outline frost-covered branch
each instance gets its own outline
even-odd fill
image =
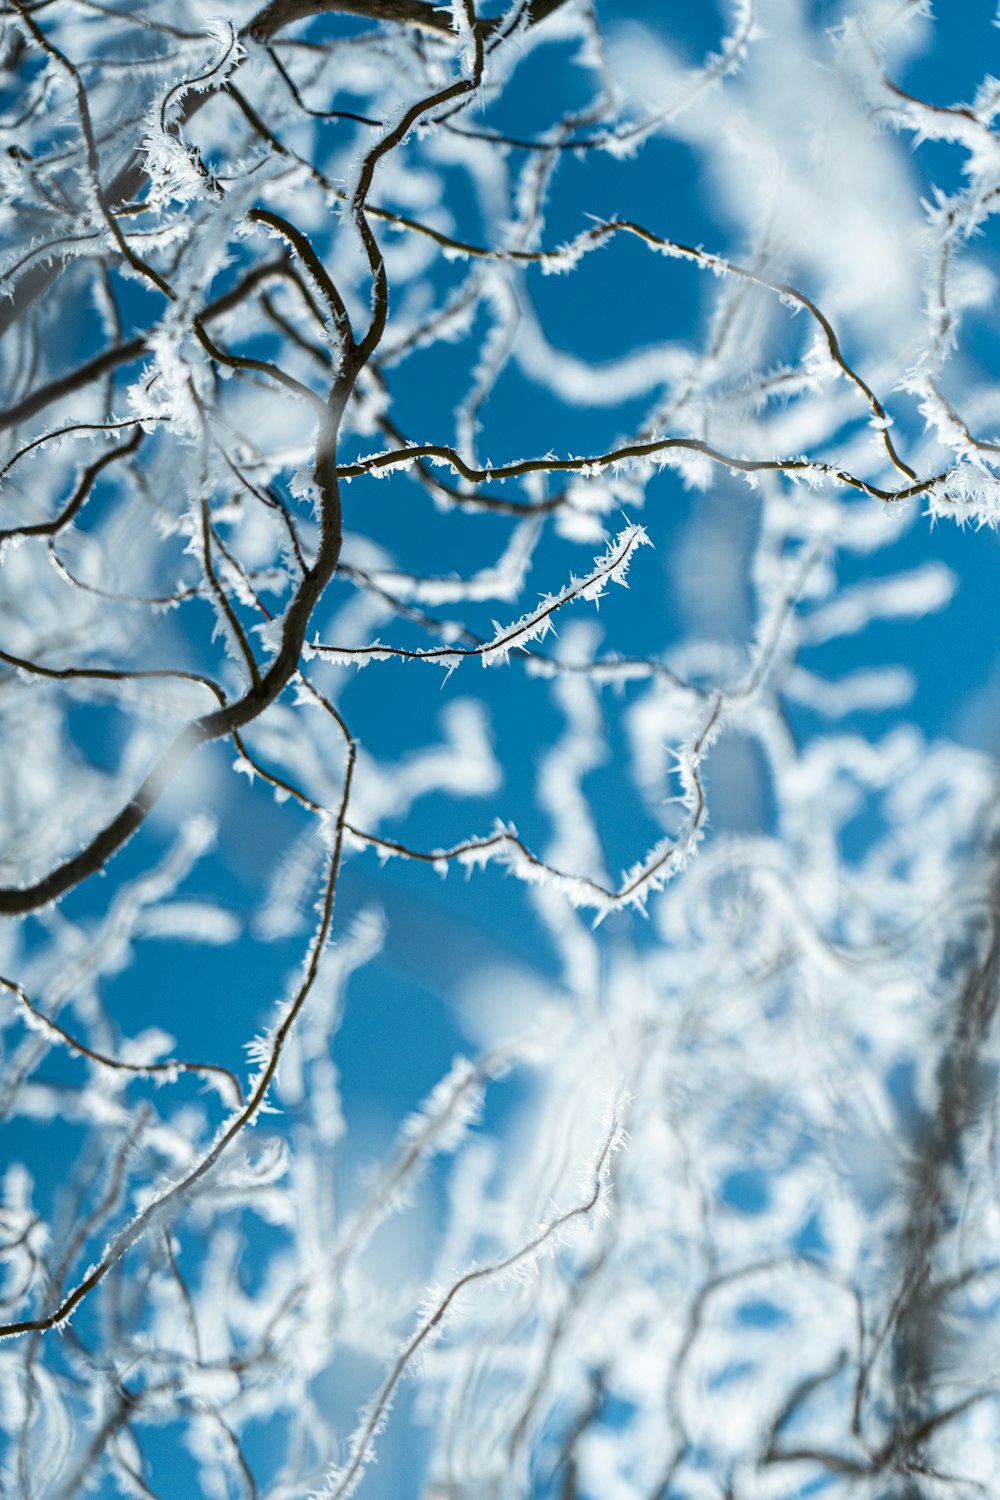
[[[204,0],[173,6],[12,3],[0,43],[0,820],[0,1123],[0,1492],[17,1500],[65,1500],[86,1489],[269,1497],[421,1492],[429,1500],[675,1500],[688,1495],[990,1493],[1000,1435],[995,1359],[1000,1111],[995,1085],[998,843],[989,533],[1000,515],[1000,389],[989,368],[1000,92],[947,7],[850,0],[823,17],[803,0],[726,0],[722,15],[578,0],[276,0],[220,20]],[[615,1161],[614,1214],[577,1236],[604,1204],[627,1093],[629,1146]]]

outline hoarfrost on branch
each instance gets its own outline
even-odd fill
[[[84,1494],[591,1500],[991,1494],[1000,1439],[997,1306],[1000,837],[994,760],[908,722],[961,577],[934,549],[968,522],[970,558],[1000,518],[1000,387],[984,369],[1000,181],[997,80],[977,76],[966,99],[925,100],[899,80],[929,46],[962,46],[955,23],[920,0],[731,0],[683,22],[627,0],[275,0],[238,4],[8,0],[0,32],[1,694],[0,1105],[8,1141],[0,1185],[0,1495],[36,1500]],[[983,661],[968,638],[943,670],[972,682]]]

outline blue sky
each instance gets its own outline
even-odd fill
[[[471,1051],[502,1029],[492,1011],[519,1018],[565,981],[551,936],[519,885],[498,868],[448,875],[367,852],[349,857],[337,897],[338,934],[362,911],[380,910],[386,925],[384,948],[354,982],[332,1048],[349,1133],[334,1171],[348,1205],[357,1196],[360,1169],[387,1149],[401,1120],[442,1076],[456,1051]],[[231,912],[240,935],[233,945],[198,949],[155,935],[135,943],[126,966],[103,979],[101,997],[120,1034],[131,1035],[154,1019],[176,1038],[176,1052],[242,1070],[245,1044],[268,1020],[299,965],[312,920],[313,890],[303,893],[296,929],[268,937],[258,915],[276,871],[312,826],[309,816],[231,772],[231,746],[204,748],[140,834],[115,859],[107,875],[67,897],[60,911],[86,929],[136,874],[165,853],[179,820],[204,806],[219,817],[218,842],[185,880],[181,893]],[[848,715],[843,729],[878,740],[905,719],[931,741],[945,738],[994,754],[1000,747],[1000,670],[996,650],[997,534],[928,520],[915,504],[890,545],[837,559],[838,578],[847,587],[933,562],[945,563],[957,581],[952,603],[919,619],[888,620],[805,651],[802,664],[825,677],[902,663],[915,677],[914,699],[900,709]],[[448,677],[425,663],[380,663],[340,678],[343,710],[366,751],[401,777],[417,753],[452,733],[454,706],[475,697],[499,772],[470,795],[449,796],[447,772],[389,830],[425,848],[488,832],[496,818],[513,821],[533,848],[545,845],[551,822],[537,795],[538,768],[564,729],[548,684],[515,659],[502,668],[469,661]],[[708,634],[746,649],[754,615],[746,573],[760,526],[760,502],[740,480],[724,475],[710,493],[698,493],[668,468],[651,481],[641,515],[654,545],[635,556],[627,591],[611,588],[597,613],[586,603],[572,609],[608,650],[670,657],[690,637]],[[600,366],[644,349],[703,339],[718,283],[689,265],[658,257],[624,236],[565,276],[525,275],[548,344],[586,365]],[[678,128],[622,162],[603,152],[568,157],[551,188],[544,243],[559,244],[597,220],[618,216],[739,260],[753,249],[702,142]],[[617,397],[613,380],[600,401],[562,400],[522,362],[507,367],[481,412],[480,455],[495,462],[544,453],[591,453],[610,447],[641,420],[649,394]],[[437,574],[485,568],[500,555],[511,531],[508,518],[435,511],[407,475],[345,487],[346,526],[390,551],[400,567]],[[992,3],[943,4],[939,19],[894,76],[898,86],[942,105],[967,98],[997,42]],[[422,351],[390,373],[395,417],[408,437],[451,441],[452,411],[469,387],[488,319],[481,310],[464,336]],[[627,712],[639,691],[627,686],[620,700],[605,689],[607,757],[586,779],[613,880],[662,831],[634,790],[621,790],[629,749]],[[533,54],[479,125],[534,136],[588,99],[589,77],[575,62],[576,45],[557,41]],[[708,838],[773,831],[774,801],[761,757],[749,740],[736,737],[718,750],[706,774],[712,810]],[[662,35],[691,64],[717,44],[723,18],[715,4],[665,7],[650,0],[608,0],[598,8],[609,35],[623,37],[634,22]],[[559,588],[603,549],[590,539],[568,543],[549,534],[538,548],[521,603],[489,601],[464,612],[470,629],[488,635],[492,617],[513,619],[542,592]],[[72,1131],[60,1121],[8,1123],[6,1151],[30,1164],[43,1199],[59,1201]],[[73,707],[67,725],[81,757],[103,770],[118,766],[125,740],[126,715],[102,702]],[[150,651],[197,665],[218,660],[207,607],[155,618]],[[958,186],[956,146],[902,140],[913,201]],[[958,361],[960,384],[986,384],[999,352],[994,313],[989,305],[971,315]],[[659,930],[634,911],[609,918],[599,937],[609,965],[619,947],[658,944]],[[409,1432],[391,1445],[365,1493],[405,1500]],[[470,192],[454,172],[440,205],[471,240],[487,233]],[[170,1427],[151,1441],[154,1469],[169,1496],[186,1486]],[[495,1087],[483,1130],[502,1129],[524,1103],[525,1085],[516,1077]],[[424,1257],[445,1209],[442,1182],[433,1173],[413,1231]],[[81,313],[64,331],[66,356],[77,359],[100,347],[96,320]],[[882,824],[864,807],[844,835],[848,857],[861,858]],[[906,440],[918,441],[921,423],[909,396],[883,392]],[[418,626],[389,618],[372,627],[384,641],[409,645],[427,640]],[[316,621],[325,632],[350,594],[350,584],[336,579]],[[791,704],[788,720],[803,742],[823,731],[817,714]],[[52,933],[48,917],[25,923],[24,954],[30,958]],[[437,294],[465,273],[465,266],[439,262],[428,279]],[[142,327],[153,299],[136,293],[122,299],[123,315]],[[83,1064],[51,1054],[45,1076],[72,1080]],[[997,271],[996,233],[991,230],[975,248],[980,261]],[[841,7],[814,4],[813,18],[832,26]],[[95,497],[95,527],[114,499]],[[198,1087],[184,1079],[173,1087],[194,1101]],[[360,453],[374,446],[367,433],[349,441]],[[274,1129],[295,1131],[295,1108]],[[249,1281],[257,1274],[251,1248],[244,1262]],[[268,1447],[264,1428],[249,1446]]]

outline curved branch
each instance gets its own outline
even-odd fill
[[[298,669],[305,634],[312,611],[337,567],[342,543],[342,518],[335,458],[336,435],[351,386],[341,381],[332,393],[320,435],[314,472],[322,503],[322,535],[315,563],[304,575],[297,592],[286,612],[280,647],[266,672],[236,701],[191,721],[162,753],[125,807],[78,853],[29,886],[0,888],[0,915],[18,915],[46,906],[98,871],[136,833],[172,779],[199,746],[232,734],[254,720],[276,701]]]
[[[319,970],[319,964],[332,924],[336,888],[342,860],[344,821],[349,801],[357,748],[349,741],[345,779],[322,904],[319,928],[312,942],[304,976],[272,1037],[264,1048],[263,1065],[248,1099],[194,1166],[178,1180],[153,1197],[113,1239],[99,1260],[49,1314],[0,1325],[0,1340],[31,1332],[43,1332],[65,1324],[82,1301],[92,1292],[155,1221],[160,1218],[198,1182],[209,1173],[232,1142],[255,1120],[263,1107],[289,1035],[315,983]]]
[[[29,1028],[64,1045],[77,1054],[111,1070],[129,1073],[144,1077],[164,1076],[170,1079],[180,1072],[224,1079],[232,1090],[238,1105],[243,1105],[243,1092],[239,1080],[231,1070],[219,1065],[172,1059],[158,1063],[134,1064],[95,1050],[70,1033],[57,1022],[39,1009],[19,983],[0,974],[0,985],[13,995],[26,1014],[26,1023]]]
[[[667,437],[647,442],[633,442],[592,456],[559,458],[553,456],[515,461],[483,468],[469,464],[450,445],[419,444],[365,457],[337,468],[338,477],[345,479],[407,467],[422,458],[432,458],[448,465],[468,481],[479,484],[539,473],[568,472],[587,475],[634,461],[667,458],[672,451],[693,451],[728,469],[749,474],[767,472],[796,476],[824,475],[881,501],[897,501],[921,495],[948,478],[946,470],[894,490],[877,486],[836,465],[806,457],[759,459],[725,453],[705,441],[691,437]]]

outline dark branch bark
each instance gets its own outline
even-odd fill
[[[970,958],[938,1069],[938,1093],[934,1115],[925,1122],[912,1165],[907,1219],[901,1237],[902,1262],[900,1288],[890,1321],[891,1355],[897,1402],[894,1427],[883,1449],[883,1461],[906,1470],[917,1467],[924,1442],[951,1414],[934,1410],[940,1373],[961,1356],[948,1316],[947,1287],[935,1286],[932,1275],[961,1216],[960,1205],[966,1189],[970,1135],[979,1119],[992,1105],[996,1084],[988,1053],[1000,997],[1000,873],[996,874],[990,896],[984,950],[978,958]],[[900,1500],[917,1500],[925,1492],[915,1479],[908,1478],[899,1491]]]
[[[403,24],[444,35],[454,35],[448,12],[423,0],[273,0],[247,27],[250,34],[260,40],[270,40],[284,27],[321,14],[336,13],[360,16],[373,20]],[[535,0],[527,9],[529,26],[537,24],[563,5],[566,0]],[[481,38],[489,37],[500,25],[502,18],[489,18],[477,23]]]
[[[264,41],[273,39],[283,28],[316,15],[337,12],[414,26],[442,35],[453,35],[448,14],[421,0],[272,0],[244,29],[242,35]],[[0,339],[24,312],[44,295],[63,269],[63,263],[37,264],[18,279],[12,298],[0,300]],[[137,153],[102,192],[110,211],[136,198],[147,180],[141,156]],[[537,24],[564,4],[566,0],[533,0],[528,9],[529,25]],[[186,95],[181,108],[180,123],[186,124],[211,95],[205,92],[191,91]],[[486,38],[498,28],[499,20],[493,18],[480,22],[481,35]]]
[[[29,419],[47,406],[85,387],[112,370],[141,358],[146,349],[146,336],[140,335],[109,348],[90,359],[75,366],[71,371],[37,388],[12,406],[0,412],[0,431],[6,431]],[[288,274],[284,259],[277,259],[255,266],[230,290],[207,304],[200,316],[203,322],[208,322],[233,309],[259,284],[270,277]]]
[[[404,24],[445,35],[453,34],[448,13],[420,0],[273,0],[250,24],[249,32],[259,40],[269,41],[282,29],[297,22],[328,13],[339,13]]]

